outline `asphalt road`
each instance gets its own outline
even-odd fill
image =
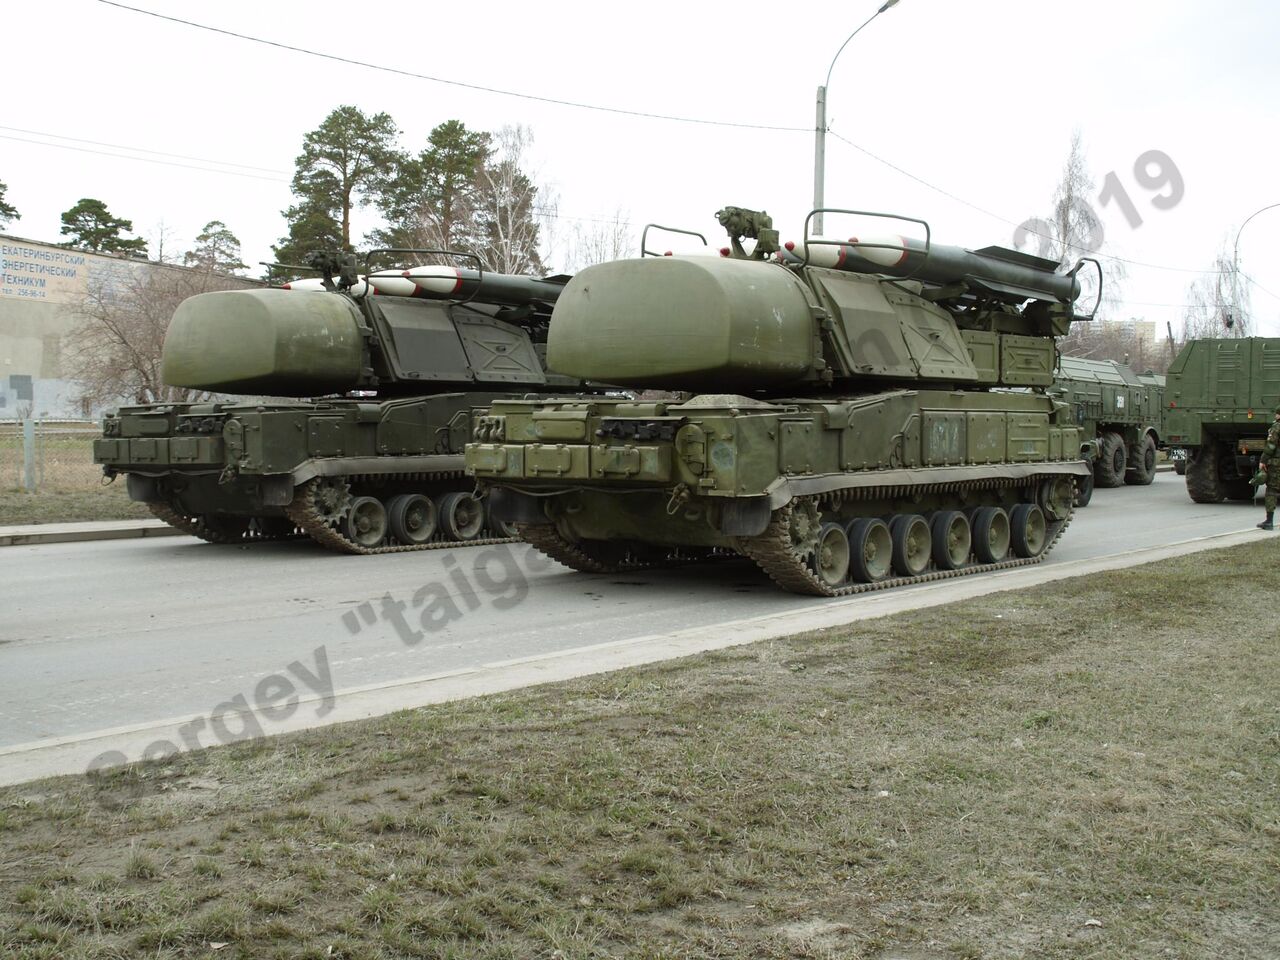
[[[365,557],[335,556],[305,541],[222,548],[186,538],[162,538],[0,548],[0,748],[183,716],[225,717],[238,704],[278,711],[323,710],[328,694],[403,678],[461,670],[480,664],[729,621],[829,602],[781,593],[748,562],[733,561],[662,571],[612,576],[575,574],[517,545]],[[1181,477],[1161,472],[1152,487],[1100,490],[1076,518],[1045,565],[1098,557],[1249,528],[1261,518],[1261,507],[1237,504],[1198,506],[1187,498]]]

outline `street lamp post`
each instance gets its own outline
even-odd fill
[[[887,0],[877,11],[849,35],[837,51],[831,62],[823,85],[818,87],[816,101],[814,195],[813,208],[820,211],[824,203],[826,112],[826,91],[835,62],[848,44],[856,35],[876,18],[898,3],[898,0]],[[814,232],[819,235],[823,233],[823,214],[817,213],[814,217]]]
[[[1254,217],[1267,210],[1280,207],[1280,203],[1274,203],[1261,208],[1246,218],[1237,232],[1233,247],[1232,296],[1232,307],[1236,315],[1232,322],[1240,322],[1241,316],[1239,290],[1239,261],[1238,254],[1240,237],[1244,228]]]

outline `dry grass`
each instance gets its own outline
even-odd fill
[[[42,423],[36,445],[36,492],[28,493],[24,488],[23,443],[20,431],[15,424],[0,424],[0,525],[148,518],[151,514],[144,505],[130,502],[122,479],[104,486],[101,466],[92,461],[92,441],[101,434],[96,427]]]
[[[592,957],[1161,958],[1274,957],[1280,934],[1277,905],[1280,646],[1274,611],[1278,543],[1269,542],[1061,584],[670,663],[194,755],[91,779],[69,778],[0,791],[0,953],[7,957]]]
[[[0,526],[9,525],[132,519],[144,519],[153,517],[146,506],[129,500],[123,480],[119,479],[107,486],[97,485],[76,490],[43,491],[31,494],[21,490],[0,489]]]

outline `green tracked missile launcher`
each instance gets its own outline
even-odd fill
[[[172,320],[163,348],[162,377],[169,384],[239,398],[122,407],[107,416],[93,450],[107,477],[126,476],[130,498],[147,503],[157,517],[193,536],[220,543],[308,535],[327,547],[351,553],[376,553],[509,539],[513,531],[489,517],[464,472],[463,448],[472,431],[472,409],[532,391],[573,391],[579,383],[545,371],[545,340],[551,310],[568,277],[541,279],[490,273],[480,266],[421,266],[360,272],[351,257],[317,259],[318,278],[292,282],[282,287],[205,293],[182,302]],[[436,251],[374,251],[369,257],[418,256]]]
[[[1074,320],[1081,264],[1063,276],[1051,262],[995,246],[974,251],[932,244],[928,224],[914,219],[926,238],[835,241],[810,237],[807,219],[802,245],[782,245],[766,214],[728,207],[717,214],[732,240],[720,257],[643,257],[589,266],[567,284],[554,309],[548,343],[548,363],[568,376],[679,393],[655,400],[571,399],[496,402],[476,422],[466,464],[492,499],[492,511],[543,552],[577,570],[604,572],[735,554],[749,557],[785,590],[830,596],[1035,562],[1047,553],[1071,519],[1077,484],[1091,473],[1081,456],[1081,431],[1069,407],[1048,395],[1057,362],[1056,340]]]
[[[1258,491],[1253,481],[1275,409],[1280,403],[1280,338],[1251,338],[1190,340],[1181,350],[1167,372],[1165,422],[1168,443],[1186,450],[1185,482],[1190,499],[1198,503],[1217,503],[1225,500],[1251,501]]]

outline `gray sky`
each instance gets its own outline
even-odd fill
[[[289,180],[303,135],[340,103],[392,114],[414,152],[434,125],[454,117],[479,130],[524,123],[534,131],[533,173],[558,202],[557,234],[622,213],[638,226],[651,221],[716,232],[713,212],[725,203],[768,209],[784,238],[799,236],[812,199],[814,94],[843,38],[877,8],[879,1],[707,4],[650,0],[642,4],[489,2],[473,5],[384,2],[357,16],[352,4],[225,0],[217,4],[136,0],[136,6],[224,29],[440,78],[558,100],[708,121],[798,128],[766,130],[645,118],[500,95],[344,65],[133,13],[92,0],[23,0],[5,9],[5,109],[0,134],[0,176],[22,217],[7,232],[39,240],[58,241],[59,214],[83,196],[97,197],[152,238],[162,221],[183,250],[208,219],[223,219],[242,240],[245,261],[265,260],[284,230]],[[1040,0],[903,0],[856,37],[837,61],[830,83],[826,203],[926,218],[940,242],[972,247],[1012,244],[1013,224],[1048,210],[1074,128],[1081,130],[1098,191],[1113,171],[1142,223],[1134,228],[1115,202],[1103,208],[1107,253],[1130,260],[1117,315],[1178,323],[1188,286],[1255,209],[1277,202],[1280,7],[1265,0],[1047,3]],[[1280,208],[1254,218],[1240,239],[1259,333],[1280,335],[1280,213]],[[1135,159],[1154,149],[1174,162],[1186,188],[1180,203],[1161,210],[1134,176]],[[838,139],[844,138],[938,189],[932,189]]]

